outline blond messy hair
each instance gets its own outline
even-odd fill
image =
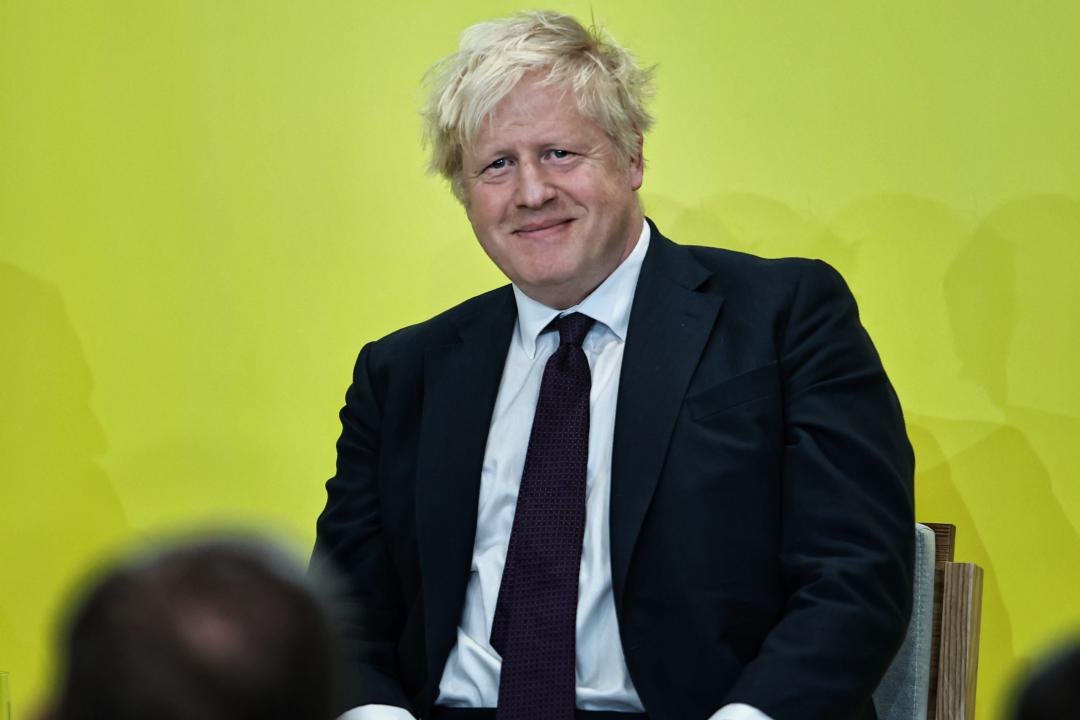
[[[424,78],[430,92],[423,113],[426,141],[431,150],[430,171],[446,178],[458,200],[465,201],[461,177],[464,149],[470,146],[483,121],[528,72],[539,70],[546,71],[542,82],[571,88],[581,113],[596,122],[612,140],[621,161],[628,164],[638,154],[640,139],[654,122],[643,106],[652,93],[652,68],[641,68],[630,53],[596,25],[585,27],[572,17],[551,11],[526,12],[474,25],[462,32],[458,51],[435,64]]]

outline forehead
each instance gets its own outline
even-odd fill
[[[518,113],[534,111],[541,109],[562,111],[575,113],[579,111],[576,95],[567,83],[557,81],[535,71],[524,75],[519,81],[495,106],[486,119],[506,118]]]
[[[494,108],[480,123],[472,142],[473,149],[490,149],[490,145],[511,142],[555,140],[569,134],[590,136],[603,133],[598,124],[581,113],[574,91],[564,84],[543,82],[542,78],[531,74],[525,76]]]

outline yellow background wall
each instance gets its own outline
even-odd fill
[[[50,626],[64,589],[101,553],[171,528],[227,521],[268,528],[306,549],[332,467],[338,408],[359,345],[502,282],[474,242],[462,213],[440,181],[424,176],[417,113],[420,76],[433,60],[451,51],[463,26],[521,7],[509,2],[153,0],[0,0],[0,668],[11,671],[18,719],[48,685]],[[1012,2],[985,0],[744,0],[681,2],[594,0],[550,3],[587,19],[591,12],[648,63],[658,62],[657,129],[648,139],[644,204],[665,232],[679,241],[826,258],[846,274],[905,406],[918,457],[918,515],[959,525],[959,555],[987,568],[978,717],[997,718],[1010,679],[1030,658],[1080,624],[1080,327],[1077,322],[1080,262],[1080,6],[1071,0]]]

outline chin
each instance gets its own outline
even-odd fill
[[[566,287],[572,284],[575,274],[573,271],[549,271],[532,273],[520,277],[522,281],[518,284],[524,286],[526,285],[541,291],[551,291]]]

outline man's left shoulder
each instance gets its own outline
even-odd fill
[[[801,292],[850,295],[847,284],[839,272],[827,262],[818,258],[795,257],[766,258],[749,253],[715,247],[688,245],[676,245],[713,274],[709,286],[727,296],[741,296],[760,300],[765,298],[784,299],[791,302]]]

